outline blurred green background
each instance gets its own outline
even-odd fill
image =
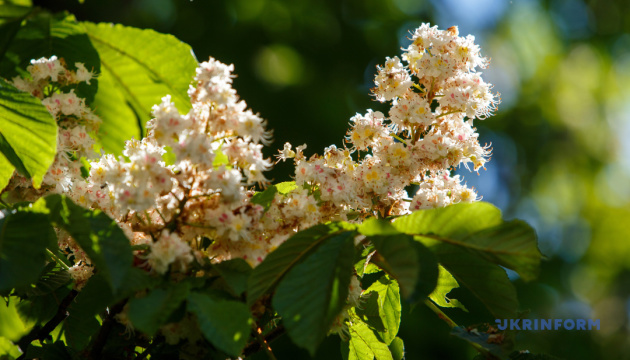
[[[56,11],[69,10],[80,20],[118,23],[172,34],[191,45],[200,62],[211,56],[236,66],[235,88],[252,109],[267,119],[276,139],[267,151],[270,156],[288,140],[297,145],[308,142],[307,154],[321,151],[330,144],[341,145],[350,117],[369,108],[386,110],[368,95],[376,66],[408,44],[407,33],[425,21],[444,29],[457,24],[462,35],[473,33],[486,56],[492,57],[491,67],[483,71],[486,81],[494,84],[503,99],[496,116],[476,123],[482,143],[493,143],[493,159],[480,174],[461,171],[469,185],[474,185],[484,199],[500,207],[508,217],[525,219],[538,230],[541,250],[548,257],[538,281],[529,284],[510,274],[517,286],[523,310],[530,309],[529,318],[600,318],[600,331],[526,331],[518,334],[518,348],[547,353],[566,359],[630,359],[630,75],[630,2],[622,0],[551,0],[547,1],[455,0],[225,0],[158,0],[58,1],[42,0],[34,3]],[[401,333],[406,345],[407,359],[471,359],[475,353],[466,343],[449,335],[448,327],[426,308],[420,307],[403,317]],[[280,359],[308,358],[307,353],[291,345],[286,336],[271,344]],[[456,309],[447,313],[464,326],[493,320],[481,310],[476,317]],[[330,336],[317,355],[318,360],[340,358],[338,340]],[[292,166],[281,163],[269,176],[278,182],[288,180]],[[482,309],[466,292],[458,289],[452,293],[474,311]]]

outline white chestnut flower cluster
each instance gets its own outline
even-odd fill
[[[97,133],[101,121],[85,103],[84,99],[78,97],[71,88],[82,82],[90,83],[93,74],[86,69],[83,63],[75,63],[76,71],[67,69],[63,60],[53,56],[49,59],[43,58],[34,61],[26,68],[31,78],[13,77],[12,84],[21,91],[28,92],[40,99],[50,113],[55,119],[58,125],[57,142],[57,152],[54,162],[43,179],[40,189],[34,189],[30,180],[16,172],[8,185],[4,190],[17,198],[24,200],[32,200],[49,193],[70,193],[75,182],[83,180],[81,176],[81,158],[90,159],[96,156],[93,150],[94,142],[93,136]]]
[[[350,146],[341,149],[333,146],[326,148],[323,156],[315,155],[308,159],[303,155],[303,146],[294,150],[288,142],[278,156],[282,161],[292,157],[296,165],[295,179],[297,184],[318,189],[322,200],[341,212],[357,211],[366,215],[379,211],[381,215],[400,215],[416,210],[440,207],[455,203],[476,201],[478,197],[474,190],[463,185],[459,176],[450,176],[451,171],[462,164],[467,167],[471,164],[475,171],[484,166],[490,154],[489,148],[480,145],[473,121],[491,116],[500,100],[490,91],[492,86],[484,82],[476,69],[486,67],[489,60],[481,56],[473,36],[459,37],[457,27],[441,30],[424,23],[411,36],[412,43],[404,50],[402,57],[387,58],[384,66],[378,66],[373,93],[378,101],[391,103],[388,114],[370,110],[364,115],[358,114],[350,119],[351,126],[346,139]],[[408,200],[405,189],[411,185],[419,186],[414,197]]]
[[[33,201],[44,195],[56,193],[65,194],[78,203],[87,203],[84,195],[89,185],[82,176],[82,158],[88,160],[96,158],[94,150],[94,138],[100,125],[101,121],[85,103],[84,99],[77,96],[73,88],[78,84],[84,82],[89,84],[94,75],[81,63],[75,63],[76,71],[67,68],[63,59],[54,56],[31,61],[27,69],[29,77],[14,77],[11,82],[18,89],[39,98],[56,121],[58,126],[57,141],[57,152],[53,163],[44,177],[39,189],[33,188],[31,180],[16,172],[3,192],[8,193],[11,199]],[[89,258],[67,233],[58,230],[59,247],[67,253],[68,257],[74,259],[74,265],[69,270],[75,282],[77,288],[81,288],[93,272]]]
[[[180,113],[170,96],[165,96],[160,104],[153,106],[153,119],[147,123],[148,135],[143,140],[127,140],[123,156],[117,158],[107,153],[91,164],[88,195],[92,195],[92,207],[103,209],[127,230],[133,245],[148,245],[148,251],[139,254],[153,271],[163,274],[169,271],[186,272],[188,264],[195,260],[201,263],[208,261],[217,262],[238,257],[245,259],[252,265],[257,265],[270,252],[297,230],[318,223],[322,218],[316,200],[300,187],[277,197],[267,209],[252,200],[254,193],[250,185],[267,183],[264,172],[271,168],[271,162],[263,157],[262,148],[271,138],[262,118],[248,109],[246,103],[240,100],[232,87],[233,65],[225,65],[212,58],[198,66],[193,84],[188,91],[192,107],[186,115]],[[175,161],[168,166],[162,157],[168,150]],[[99,192],[94,189],[104,189],[109,195],[99,202]]]

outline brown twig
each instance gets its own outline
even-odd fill
[[[103,320],[101,328],[98,334],[89,353],[88,358],[92,360],[100,360],[102,356],[102,351],[106,343],[112,328],[115,323],[114,317],[123,310],[127,300],[123,300],[110,308],[110,311],[106,318]]]
[[[269,332],[263,339],[267,344],[271,342],[285,333],[285,329],[283,326],[279,326]],[[246,346],[243,352],[244,359],[251,355],[261,350],[262,348],[260,341],[254,341]],[[257,332],[257,336],[259,335]]]
[[[28,347],[33,341],[38,340],[42,341],[46,339],[53,330],[63,321],[68,317],[67,309],[78,294],[78,291],[72,289],[60,303],[56,313],[51,320],[49,320],[42,328],[35,327],[25,336],[18,342],[18,345],[24,354],[18,358],[23,360]]]

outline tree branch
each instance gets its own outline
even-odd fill
[[[118,303],[111,307],[109,313],[102,323],[101,328],[96,338],[89,354],[89,359],[94,360],[100,360],[102,355],[102,351],[106,343],[112,328],[115,323],[114,317],[123,310],[127,300],[125,300]]]
[[[269,332],[266,337],[263,338],[264,342],[268,344],[285,333],[285,328],[281,325],[274,329]],[[243,353],[244,359],[251,355],[261,350],[262,346],[260,341],[254,341],[246,346],[244,350],[243,349]]]
[[[27,335],[20,339],[18,346],[24,354],[18,358],[23,359],[26,353],[28,347],[33,341],[38,340],[42,341],[46,339],[53,330],[63,321],[68,317],[67,309],[78,294],[78,291],[72,290],[66,297],[62,299],[55,315],[41,328],[37,327],[33,328]]]

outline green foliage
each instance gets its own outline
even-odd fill
[[[377,332],[385,344],[391,345],[397,334],[400,326],[402,308],[401,308],[399,288],[397,282],[384,275],[364,291],[369,296],[369,300],[359,308],[356,308],[356,315]],[[373,319],[378,317],[378,320]]]
[[[13,38],[8,39],[8,45],[5,52],[0,53],[0,73],[4,76],[10,77],[24,71],[32,59],[55,56],[63,58],[70,69],[74,69],[75,63],[80,62],[84,64],[88,70],[101,73],[99,56],[87,36],[85,30],[76,20],[74,16],[65,13],[51,14],[47,12],[34,10],[25,16],[21,28],[15,33]],[[93,87],[83,84],[76,89],[79,96],[86,98],[88,103],[92,103],[97,90],[98,79],[94,79]]]
[[[292,267],[303,260],[323,242],[327,239],[340,233],[347,231],[341,224],[332,224],[328,225],[317,225],[298,233],[290,238],[282,244],[274,251],[268,255],[264,261],[254,269],[248,281],[248,304],[252,304],[263,295],[276,287],[278,283]]]
[[[88,255],[98,270],[104,274],[109,284],[115,292],[122,287],[131,268],[133,257],[129,241],[116,222],[103,213],[97,210],[88,210],[75,204],[65,196],[57,195],[51,195],[37,201],[33,206],[33,210],[48,215],[50,222],[68,232]]]
[[[437,304],[442,307],[453,307],[460,308],[465,311],[468,311],[464,305],[456,299],[449,299],[447,295],[452,290],[459,287],[459,285],[453,276],[443,267],[439,265],[439,273],[437,285],[433,292],[429,296],[431,300]]]
[[[154,335],[160,326],[166,324],[171,315],[187,298],[191,290],[191,286],[190,282],[183,281],[167,288],[158,288],[150,290],[146,296],[129,300],[129,317],[134,326],[148,335]]]
[[[40,100],[29,94],[21,92],[7,82],[0,78],[0,187],[4,189],[16,168],[23,176],[32,177],[34,186],[39,187],[44,176],[53,162],[56,154],[57,124]]]
[[[41,273],[45,266],[47,252],[46,248],[52,245],[55,234],[46,216],[41,214],[17,212],[19,213],[8,214],[0,220],[0,292],[4,293],[12,288],[23,287],[35,282],[39,279]]]
[[[5,338],[11,341],[16,342],[30,330],[21,320],[19,314],[17,305],[18,299],[15,297],[9,297],[8,299],[0,302],[0,338]]]
[[[246,305],[240,302],[215,299],[209,295],[193,292],[188,297],[188,310],[197,315],[201,330],[205,338],[227,354],[235,357],[239,356],[244,347],[247,342],[253,321]]]
[[[390,351],[394,360],[403,360],[404,358],[404,343],[402,339],[398,337],[396,337],[389,346]]]
[[[247,290],[247,282],[252,270],[251,266],[244,260],[239,258],[228,260],[215,265],[214,268],[226,282],[235,295],[240,296]]]
[[[274,185],[268,186],[268,188],[261,192],[256,193],[252,198],[252,203],[257,204],[263,206],[265,212],[267,211],[271,205],[278,190]]]
[[[377,333],[373,330],[365,323],[361,321],[353,321],[349,327],[350,341],[347,343],[342,343],[342,354],[346,360],[370,360],[374,359],[379,360],[392,360],[394,359],[388,346],[378,337]]]
[[[172,100],[181,112],[187,112],[190,108],[187,92],[189,83],[197,64],[190,47],[172,36],[158,33],[149,29],[144,30],[112,24],[96,24],[86,22],[82,23],[92,44],[98,53],[101,64],[101,77],[106,86],[97,93],[93,104],[97,114],[103,118],[104,122],[101,130],[105,135],[101,141],[106,151],[120,153],[126,140],[133,136],[137,138],[144,133],[144,125],[151,117],[150,111],[153,105],[160,103],[160,99],[167,94],[172,95]],[[135,123],[128,120],[138,118]]]
[[[414,236],[436,254],[441,265],[449,271],[458,282],[471,290],[497,318],[509,318],[515,316],[518,305],[515,289],[504,270],[497,265],[505,266],[517,271],[527,280],[532,279],[536,274],[535,270],[540,262],[541,255],[537,248],[537,242],[535,234],[529,226],[522,221],[503,222],[499,210],[490,204],[481,202],[467,204],[459,204],[439,209],[420,211],[398,218],[393,222],[393,226],[400,231]],[[469,271],[472,267],[477,271]]]
[[[431,293],[437,284],[438,271],[437,262],[433,254],[422,244],[414,241],[413,237],[403,234],[395,234],[397,235],[370,236],[369,239],[374,245],[379,256],[372,260],[375,264],[392,276],[400,285],[403,297],[411,301],[416,301],[425,297]]]
[[[280,282],[273,298],[273,306],[283,318],[283,322],[291,339],[298,345],[305,348],[313,355],[317,348],[328,332],[334,320],[345,305],[352,273],[354,256],[353,233],[346,231],[327,237],[317,249],[298,264],[293,267]]]

